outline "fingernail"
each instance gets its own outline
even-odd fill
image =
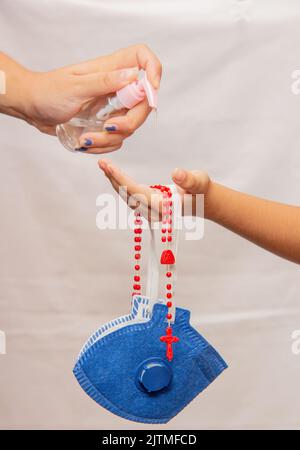
[[[121,71],[120,76],[121,80],[131,80],[137,77],[138,75],[138,67],[136,67],[127,69]]]
[[[185,174],[183,170],[179,169],[175,169],[173,174],[173,178],[174,178],[179,181],[182,181],[184,178]]]
[[[115,131],[117,130],[117,126],[113,124],[108,124],[104,126],[104,130],[107,131]]]
[[[88,138],[87,137],[84,141],[84,145],[87,146],[91,146],[93,144],[93,140]]]
[[[87,150],[89,150],[85,147],[79,147],[81,148],[77,148],[74,150],[83,152]]]

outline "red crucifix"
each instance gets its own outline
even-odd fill
[[[166,343],[167,347],[166,352],[166,356],[169,361],[171,361],[173,358],[173,353],[172,344],[178,342],[179,340],[179,338],[175,336],[172,335],[172,329],[171,327],[167,327],[166,330],[166,335],[161,337],[160,338],[161,341]]]

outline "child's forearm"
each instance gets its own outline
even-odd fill
[[[181,194],[204,194],[205,218],[211,220],[256,244],[284,258],[300,264],[300,207],[291,206],[269,201],[238,192],[211,181],[206,172],[197,170],[189,171],[182,169],[175,169],[172,173],[172,178],[178,187]],[[126,186],[129,197],[138,194],[143,194],[149,203],[149,188],[137,183],[122,172],[108,160],[101,160],[99,165],[111,182],[114,188],[118,191],[122,187]]]
[[[211,181],[208,190],[205,196],[205,217],[221,225],[260,246],[282,257],[300,264],[300,207],[286,205],[258,198],[232,190]]]

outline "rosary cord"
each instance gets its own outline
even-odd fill
[[[173,209],[172,192],[171,187],[159,185],[154,185],[150,188],[158,190],[162,193],[162,205],[161,214],[162,218],[161,237],[161,242],[163,243],[165,248],[162,252],[160,260],[161,265],[165,265],[165,295],[167,310],[166,318],[167,322],[166,335],[159,337],[161,341],[167,344],[166,357],[170,362],[173,358],[173,353],[172,344],[179,341],[178,337],[172,335],[172,328],[173,316],[172,311],[174,311],[173,302],[173,284],[174,286],[173,268],[175,268],[175,257],[172,249],[173,235]],[[134,231],[135,269],[133,289],[134,289],[132,296],[141,294],[141,287],[140,264],[142,245],[142,220],[141,213],[135,210]]]

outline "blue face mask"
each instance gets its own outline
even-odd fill
[[[216,351],[189,323],[190,311],[176,307],[176,318],[172,328],[175,335],[179,338],[179,342],[174,344],[174,357],[170,363],[165,357],[167,345],[159,339],[165,335],[167,325],[166,316],[167,309],[165,305],[157,303],[154,307],[151,319],[143,322],[129,323],[97,339],[104,331],[103,327],[93,335],[79,357],[74,368],[74,373],[79,383],[86,393],[100,405],[117,415],[126,419],[146,423],[166,423],[182,410],[190,401],[207,387],[227,366],[225,362]],[[137,298],[140,305],[143,298]],[[116,324],[117,328],[119,324],[118,318]]]
[[[154,234],[151,230],[151,250],[148,267],[148,284],[146,297],[137,295],[133,297],[130,314],[114,320],[102,326],[89,338],[80,353],[74,368],[74,374],[84,391],[100,405],[115,414],[126,419],[146,423],[166,423],[182,410],[192,399],[205,389],[227,366],[219,354],[190,324],[190,311],[180,308],[174,308],[172,328],[165,317],[168,309],[163,301],[157,301],[157,295],[159,274],[156,255]],[[166,355],[170,355],[170,351],[173,357],[168,359]]]

